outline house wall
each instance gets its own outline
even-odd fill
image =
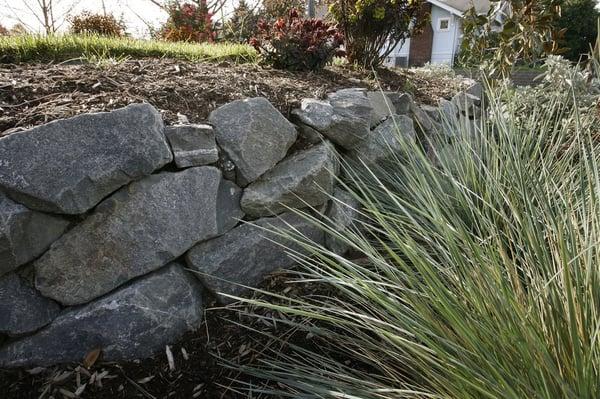
[[[461,19],[447,11],[437,6],[433,6],[431,12],[431,26],[433,30],[433,38],[431,54],[431,64],[453,64],[454,57],[459,47],[462,29],[461,26]],[[449,19],[449,25],[448,30],[444,30],[440,29],[440,19]]]

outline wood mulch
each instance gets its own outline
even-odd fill
[[[439,97],[450,97],[457,91],[448,85],[429,82],[407,71],[384,69],[377,71],[377,77],[372,73],[356,70],[349,67],[330,67],[320,72],[293,72],[271,69],[252,64],[235,65],[224,62],[220,64],[196,63],[167,59],[131,59],[123,62],[99,64],[71,63],[47,64],[0,64],[0,135],[82,113],[112,110],[136,102],[149,102],[162,111],[166,123],[178,122],[178,114],[184,115],[193,123],[203,122],[216,107],[240,98],[262,96],[266,97],[286,116],[299,105],[302,98],[323,98],[328,93],[342,88],[363,87],[376,90],[380,87],[385,90],[402,91],[410,90],[418,101],[424,103],[436,103]]]

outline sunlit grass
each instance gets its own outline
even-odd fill
[[[125,57],[140,58],[147,57],[170,58],[197,62],[204,61],[232,61],[238,63],[250,63],[256,61],[257,54],[251,46],[241,44],[223,43],[204,43],[200,44],[180,42],[176,43],[152,40],[141,40],[129,38],[113,38],[97,36],[60,35],[52,36],[23,35],[25,36],[0,36],[0,62],[23,62],[38,61],[42,62],[59,61],[81,58],[85,59],[96,58],[106,58],[121,59]]]

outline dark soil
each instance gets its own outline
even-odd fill
[[[382,69],[377,72],[377,79],[370,73],[354,70],[348,67],[330,67],[318,73],[275,70],[251,64],[238,65],[225,63],[218,64],[196,63],[165,59],[141,59],[112,64],[97,65],[91,64],[0,64],[0,135],[81,113],[112,110],[136,102],[148,102],[160,109],[166,122],[172,123],[178,120],[178,113],[186,116],[190,122],[196,123],[205,121],[212,110],[221,105],[240,98],[262,96],[266,97],[285,115],[298,106],[302,98],[322,98],[328,93],[342,88],[359,87],[397,91],[410,90],[419,102],[435,103],[439,97],[449,97],[455,93],[444,87],[436,87],[406,71]]]

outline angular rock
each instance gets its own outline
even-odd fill
[[[328,95],[328,99],[334,111],[333,122],[329,128],[323,131],[317,129],[333,142],[338,145],[346,149],[351,149],[367,138],[370,132],[372,108],[364,90],[345,89]]]
[[[330,128],[334,121],[334,108],[327,102],[314,99],[303,99],[301,102],[301,108],[293,110],[291,114],[292,121],[297,123],[306,125],[320,132],[323,132]]]
[[[395,114],[400,115],[404,115],[409,114],[411,109],[414,105],[414,102],[410,94],[406,93],[388,93],[387,96],[392,102],[395,108]]]
[[[318,144],[324,141],[324,137],[318,131],[311,127],[302,123],[298,123],[298,132],[299,136],[303,138],[307,142],[311,144]]]
[[[370,126],[372,128],[378,125],[382,121],[395,113],[396,115],[395,106],[390,98],[389,98],[387,93],[380,91],[371,91],[366,93],[372,108]]]
[[[24,206],[13,201],[0,193],[0,276],[9,272],[41,255],[48,247],[64,233],[70,223],[61,218],[31,210]]]
[[[313,225],[303,217],[289,212],[276,217],[259,219],[251,224],[244,224],[239,226],[222,236],[199,244],[189,251],[186,257],[188,266],[197,272],[196,276],[203,282],[205,287],[214,292],[238,296],[248,292],[247,288],[240,286],[255,287],[263,281],[266,275],[278,269],[291,268],[295,262],[287,253],[291,250],[306,255],[306,250],[299,244],[276,235],[264,229],[280,231],[289,234],[299,232],[313,243],[322,244],[324,239],[323,231]],[[232,303],[232,299],[225,296],[218,296],[221,303]]]
[[[161,173],[130,184],[101,203],[93,214],[62,237],[34,264],[36,271],[36,287],[46,296],[66,305],[82,304],[108,292],[135,277],[146,274],[163,266],[180,256],[198,242],[220,235],[234,227],[243,214],[239,207],[240,189],[231,182],[222,179],[221,171],[213,167],[197,167],[174,173]]]
[[[467,88],[466,93],[474,96],[480,99],[482,99],[484,93],[482,84],[478,82],[475,82],[474,84]]]
[[[15,273],[11,273],[4,276],[0,277],[0,333],[15,336],[30,333],[37,330],[50,323],[60,312],[60,306],[55,302],[44,297],[21,277]]]
[[[405,115],[396,115],[388,119],[378,126],[372,133],[369,138],[359,146],[347,154],[349,160],[359,165],[363,163],[369,166],[375,165],[391,157],[395,154],[401,154],[405,149],[405,145],[401,140],[407,140],[414,141],[416,137],[415,130],[412,119]]]
[[[215,139],[215,134],[212,126],[201,124],[199,125],[179,125],[167,127],[165,131],[166,136],[172,148],[176,165],[180,168],[185,168],[193,166],[200,166],[212,164],[218,161],[219,155]]]
[[[10,197],[32,209],[56,213],[77,214],[86,212],[108,195],[128,183],[151,173],[172,160],[172,155],[164,135],[162,118],[156,109],[148,104],[135,104],[112,112],[80,115],[69,119],[59,120],[25,131],[0,138],[0,186]]]
[[[287,207],[296,208],[321,205],[327,201],[328,197],[327,193],[332,193],[336,175],[339,170],[339,163],[336,152],[329,143],[325,142],[321,144],[295,154],[283,161],[245,189],[241,201],[242,210],[251,217],[258,217],[274,215],[286,211]]]
[[[480,115],[481,111],[480,107],[481,103],[480,98],[464,92],[456,94],[450,101],[455,105],[461,114],[472,118]]]
[[[415,125],[422,133],[426,133],[431,131],[433,127],[432,119],[429,116],[429,115],[418,106],[412,102],[409,116],[410,115],[413,118]]]
[[[264,98],[254,98],[250,99],[239,100],[225,105],[215,110],[210,114],[209,121],[214,126],[217,142],[237,167],[237,181],[239,185],[244,186],[252,182],[271,168],[278,162],[285,157],[287,151],[296,140],[297,134],[295,127]]]
[[[346,191],[337,187],[334,192],[333,197],[326,212],[327,220],[331,223],[334,230],[342,235],[349,230],[360,216],[359,211],[360,204],[355,198]],[[350,248],[347,243],[328,233],[325,237],[325,243],[326,247],[336,254],[341,255],[345,254]]]
[[[173,264],[165,268],[136,281],[102,298],[83,306],[69,309],[60,314],[50,325],[32,336],[26,337],[12,343],[0,350],[0,367],[45,366],[67,362],[80,362],[86,354],[95,349],[102,349],[103,360],[112,361],[130,360],[151,357],[157,350],[164,350],[165,345],[173,342],[186,332],[199,328],[203,313],[201,294],[202,290],[197,281],[178,264]]]

